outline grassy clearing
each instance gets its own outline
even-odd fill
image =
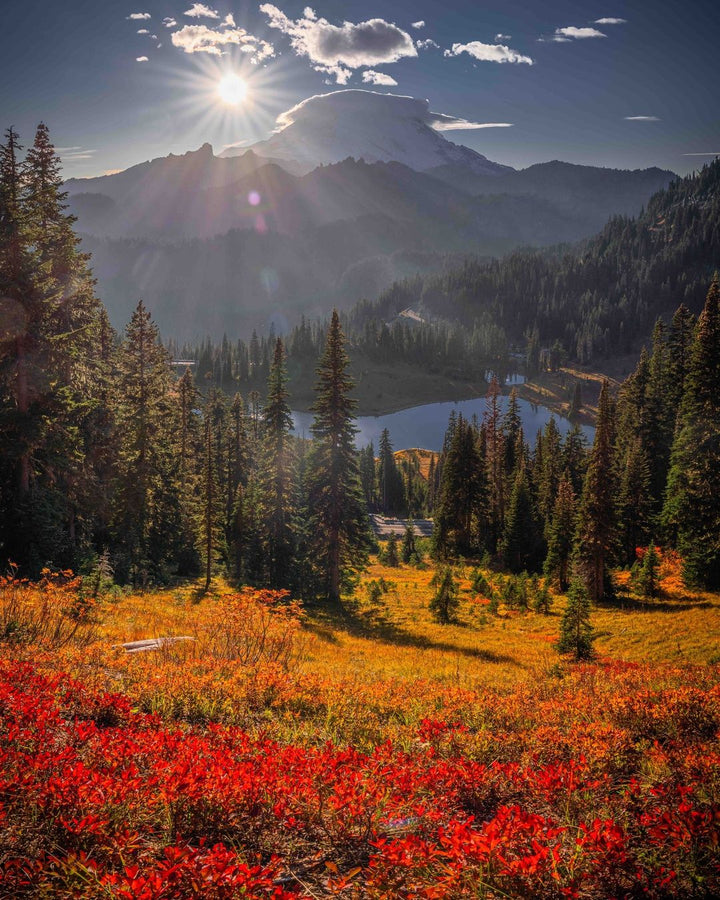
[[[427,608],[434,590],[430,584],[434,569],[405,566],[391,568],[374,561],[342,611],[310,607],[303,617],[294,667],[300,675],[372,681],[421,678],[473,687],[507,688],[541,678],[556,667],[559,659],[554,647],[565,598],[554,595],[550,615],[505,609],[501,604],[498,616],[489,613],[486,599],[474,593],[471,586],[472,565],[455,567],[461,602],[456,624],[440,625],[434,622]],[[686,592],[673,573],[664,578],[661,598],[645,602],[630,593],[621,593],[615,606],[596,609],[593,614],[598,658],[624,662],[704,665],[718,661],[720,642],[720,596]],[[233,591],[223,581],[215,582],[214,592],[202,598],[194,584],[145,595],[124,595],[116,602],[103,603],[100,609],[102,644],[106,648],[128,641],[171,634],[200,635],[209,609]],[[388,586],[379,601],[372,601],[367,586],[380,580]],[[626,573],[616,577],[621,588],[628,582]],[[200,652],[190,647],[172,652]],[[491,583],[497,576],[486,572]]]

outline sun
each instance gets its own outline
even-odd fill
[[[228,105],[235,106],[240,104],[245,98],[247,94],[247,86],[244,80],[235,74],[229,74],[221,78],[217,86],[217,91],[222,102]]]

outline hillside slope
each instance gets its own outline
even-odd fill
[[[697,313],[700,309],[712,274],[720,265],[720,159],[691,176],[677,180],[651,198],[646,209],[638,218],[614,217],[598,235],[575,248],[515,253],[500,261],[470,262],[446,274],[415,279],[394,285],[372,306],[359,306],[351,319],[357,326],[372,318],[386,322],[407,305],[424,310],[429,315],[470,324],[482,314],[503,327],[510,341],[524,343],[528,334],[535,331],[541,344],[549,345],[558,339],[571,357],[583,362],[633,352],[646,340],[658,315],[668,318],[681,302]]]

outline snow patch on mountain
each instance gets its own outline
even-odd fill
[[[473,123],[467,123],[454,117],[431,112],[427,100],[362,90],[344,90],[308,98],[278,117],[278,130],[268,139],[252,145],[253,151],[258,155],[297,163],[306,171],[351,157],[369,162],[400,162],[418,171],[449,164],[466,166],[479,175],[504,174],[513,171],[511,167],[493,162],[474,150],[447,140],[435,129],[451,129],[453,124],[473,127]],[[234,156],[243,154],[248,147],[230,146],[220,156]]]

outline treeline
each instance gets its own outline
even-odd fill
[[[406,363],[431,373],[466,380],[483,380],[488,369],[504,373],[511,368],[510,350],[503,330],[491,321],[476,320],[472,328],[444,321],[415,323],[401,317],[389,322],[365,319],[362,305],[350,316],[341,314],[341,319],[353,356],[367,363]],[[250,341],[230,341],[226,335],[217,343],[208,337],[198,344],[169,342],[168,349],[173,358],[193,361],[199,386],[216,386],[227,392],[236,391],[265,393],[276,336],[272,327],[268,336],[253,331]],[[308,322],[304,317],[285,337],[289,370],[293,379],[311,375],[326,339],[328,322]]]
[[[547,349],[557,341],[565,354],[581,363],[638,351],[649,334],[658,315],[670,315],[679,302],[698,313],[712,273],[720,261],[720,160],[714,161],[698,173],[676,181],[652,197],[646,210],[637,218],[614,217],[598,235],[572,250],[562,247],[544,251],[521,251],[491,262],[467,261],[463,266],[440,275],[419,276],[395,284],[374,303],[361,302],[348,314],[352,333],[390,320],[409,305],[425,315],[458,322],[468,330],[493,324],[492,346],[523,344],[532,339]]]
[[[586,455],[577,429],[561,440],[552,418],[531,449],[525,439],[514,401],[502,418],[497,407],[498,383],[492,383],[483,422],[469,422],[460,417],[452,420],[429,489],[434,497],[434,550],[438,558],[488,556],[500,567],[515,573],[544,571],[562,591],[567,590],[572,572],[580,573],[593,603],[612,592],[609,567],[634,565],[638,549],[660,543],[681,553],[686,583],[708,589],[720,589],[720,354],[720,285],[716,274],[697,324],[684,304],[678,308],[668,329],[660,320],[654,327],[651,352],[642,352],[636,369],[622,386],[616,399],[610,396],[607,380],[602,387],[593,448]],[[405,502],[401,484],[397,495],[399,504]]]

